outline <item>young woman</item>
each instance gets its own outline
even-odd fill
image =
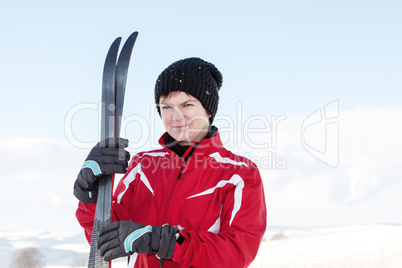
[[[139,153],[133,157],[128,166],[129,154],[124,149],[128,144],[127,140],[119,138],[112,138],[101,142],[94,147],[85,161],[98,163],[99,171],[95,172],[85,164],[79,174],[74,187],[74,194],[80,201],[76,216],[85,230],[89,243],[91,239],[96,202],[98,177],[103,174],[126,173],[115,190],[112,209],[112,222],[100,233],[98,247],[102,256],[107,260],[131,255],[129,267],[207,267],[247,267],[255,258],[266,228],[266,211],[263,187],[259,172],[255,164],[246,158],[233,154],[222,146],[218,130],[212,123],[217,111],[219,97],[218,92],[222,84],[222,75],[214,65],[199,58],[189,58],[172,63],[158,77],[155,88],[155,101],[166,131],[159,140],[162,149]]]

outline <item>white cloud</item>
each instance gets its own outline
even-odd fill
[[[302,143],[301,134],[303,124],[305,117],[288,115],[286,120],[278,126],[278,147],[269,149],[286,159],[287,169],[261,169],[267,195],[268,217],[271,224],[280,225],[313,225],[325,223],[330,224],[351,224],[363,222],[374,223],[386,220],[384,211],[373,210],[365,211],[368,204],[375,200],[384,205],[383,210],[394,205],[394,202],[402,202],[400,195],[395,195],[391,204],[381,193],[399,185],[402,174],[400,167],[400,153],[402,149],[402,107],[370,107],[353,110],[339,111],[339,117],[335,121],[339,123],[339,139],[333,142],[339,144],[339,152],[335,151],[339,160],[339,165],[335,167],[326,164],[307,152]],[[325,125],[317,125],[304,134],[312,141],[308,144],[322,149],[326,133]],[[402,217],[396,217],[390,209],[388,213],[390,221],[394,220],[402,221]],[[288,215],[303,217],[298,219]],[[259,154],[264,155],[260,150]]]
[[[64,228],[79,227],[74,217],[77,202],[72,193],[73,186],[78,170],[88,151],[71,146],[68,142],[44,138],[38,138],[26,137],[0,140],[1,155],[0,160],[5,168],[2,173],[0,180],[1,185],[0,192],[0,198],[3,214],[7,219],[2,226],[2,230],[25,229],[37,229],[60,230]]]
[[[242,145],[231,149],[235,152],[246,155],[259,165],[265,188],[268,211],[268,221],[270,225],[282,225],[303,226],[389,222],[402,222],[402,218],[389,208],[402,201],[398,189],[402,190],[400,162],[400,153],[402,149],[402,126],[401,121],[402,107],[373,107],[339,112],[339,165],[335,168],[328,165],[309,154],[303,146],[301,136],[301,128],[307,115],[289,115],[277,124],[276,141],[272,142],[273,132],[251,134],[249,141],[256,139],[259,144],[269,142],[270,146],[258,149],[243,141]],[[2,230],[22,229],[75,230],[80,229],[75,217],[77,202],[72,193],[73,185],[79,168],[90,150],[76,148],[67,142],[52,139],[27,137],[0,140],[2,171],[0,179],[0,200],[5,221]],[[308,131],[309,139],[315,141],[311,146],[321,146],[324,125],[318,125]],[[284,166],[278,166],[279,161],[285,161]]]
[[[36,246],[35,243],[31,242],[17,241],[15,242],[10,242],[10,244],[11,244],[13,248],[20,249],[31,247],[35,247]]]
[[[79,244],[75,243],[73,244],[62,244],[51,247],[52,249],[65,250],[73,250],[74,252],[81,253],[88,253],[88,244]]]

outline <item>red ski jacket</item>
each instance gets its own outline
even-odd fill
[[[112,209],[112,221],[121,220],[129,220],[148,225],[162,225],[166,223],[172,226],[178,226],[184,241],[176,244],[172,260],[165,260],[163,267],[202,267],[206,268],[215,267],[247,267],[255,258],[266,228],[266,206],[262,182],[258,169],[254,163],[223,148],[218,132],[214,137],[205,139],[198,143],[193,143],[181,157],[165,146],[165,134],[159,139],[162,149],[139,153],[132,158],[127,172],[120,181],[114,193]],[[84,227],[89,243],[91,238],[96,204],[86,204],[80,203],[76,214],[79,222]],[[159,261],[154,254],[134,254],[130,259],[129,267],[159,267]]]

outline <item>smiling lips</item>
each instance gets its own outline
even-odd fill
[[[179,129],[183,128],[188,127],[191,125],[189,124],[181,126],[171,126],[175,129]]]

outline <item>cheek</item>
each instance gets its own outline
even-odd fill
[[[202,112],[198,111],[200,112],[195,113],[190,116],[189,117],[192,122],[193,120],[193,124],[198,126],[199,127],[203,127],[207,125],[209,125],[209,118],[208,114],[201,111]]]
[[[170,119],[170,118],[167,114],[166,112],[161,112],[161,115],[162,121],[165,126],[169,123]]]

